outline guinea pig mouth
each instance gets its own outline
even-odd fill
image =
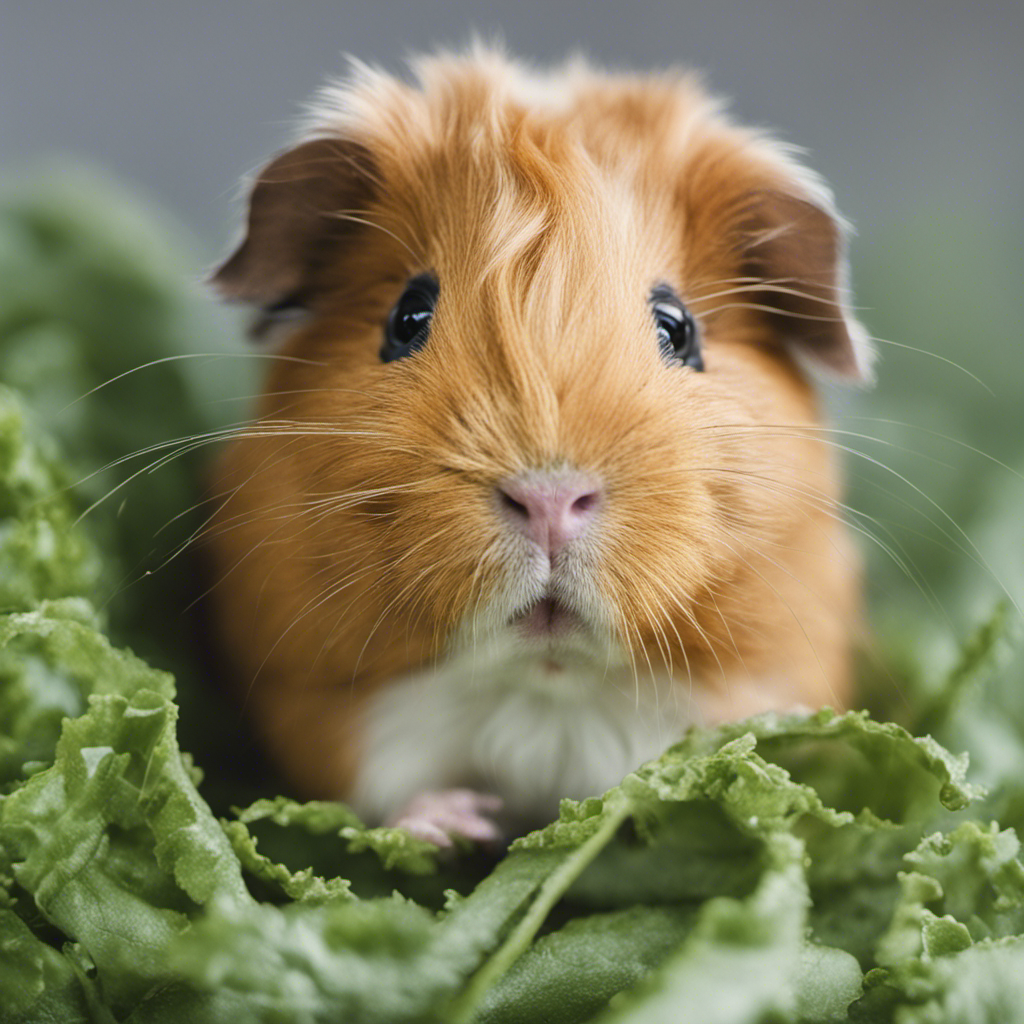
[[[579,615],[550,596],[546,596],[513,617],[511,623],[524,638],[541,639],[563,637],[583,629],[584,624]]]

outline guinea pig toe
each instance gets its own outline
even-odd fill
[[[394,827],[400,828],[407,832],[414,838],[428,842],[436,846],[440,849],[447,849],[452,847],[453,843],[449,835],[435,823],[425,818],[406,815],[394,821]]]
[[[502,802],[499,797],[464,789],[454,789],[442,791],[429,791],[416,795],[388,824],[404,829],[414,836],[432,843],[440,848],[450,848],[454,837],[481,843],[495,842],[501,838],[501,831],[490,816],[501,810]]]

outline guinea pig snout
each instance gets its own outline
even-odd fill
[[[605,500],[603,484],[596,477],[573,471],[536,471],[503,480],[497,485],[496,492],[503,515],[509,524],[547,554],[552,561],[567,544],[585,534],[599,515]]]

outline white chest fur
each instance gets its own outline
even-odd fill
[[[679,738],[692,718],[685,688],[668,680],[636,679],[631,666],[597,667],[588,659],[554,668],[545,658],[496,643],[486,649],[468,653],[385,687],[370,703],[364,736],[365,751],[352,800],[357,810],[371,820],[384,820],[422,791],[466,786],[501,796],[511,817],[543,821],[554,815],[560,798],[598,795],[619,782],[623,776]]]

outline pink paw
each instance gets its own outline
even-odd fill
[[[441,848],[452,847],[452,837],[459,837],[483,843],[496,841],[501,838],[501,832],[491,817],[502,809],[502,801],[499,797],[466,789],[441,790],[420,793],[386,823],[391,826],[404,829],[415,837],[432,843]]]

